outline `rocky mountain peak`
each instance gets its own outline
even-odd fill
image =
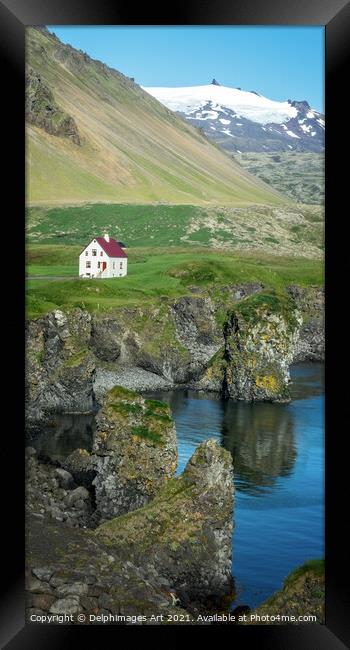
[[[290,100],[289,98],[288,102],[290,105],[300,110],[308,110],[311,108],[307,100],[303,100],[299,101],[295,100]]]

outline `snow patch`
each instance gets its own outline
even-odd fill
[[[177,88],[165,87],[143,87],[144,90],[153,96],[171,110],[185,113],[186,115],[191,112],[200,110],[209,104],[213,107],[224,107],[235,111],[237,115],[261,124],[274,123],[280,124],[287,121],[291,118],[296,117],[298,112],[296,108],[292,106],[287,102],[282,102],[271,100],[263,96],[258,96],[253,93],[232,88],[210,84],[210,85]]]
[[[222,123],[220,124],[227,125],[231,123],[231,120],[227,120],[227,119],[220,118],[219,121]]]
[[[218,112],[214,111],[203,111],[200,113],[196,113],[195,118],[195,119],[200,120],[214,120],[218,118]]]
[[[305,126],[307,125],[303,124],[302,124],[300,128],[306,133],[310,133],[310,131],[312,128],[313,127],[310,125]]]
[[[286,133],[291,137],[297,138],[300,139],[300,136],[299,136],[293,132],[289,130],[287,130]]]

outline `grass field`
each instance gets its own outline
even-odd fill
[[[250,249],[263,250],[272,254],[292,256],[319,257],[323,256],[323,212],[321,206],[275,207],[258,205],[242,208],[235,208],[227,206],[217,207],[203,207],[192,205],[172,205],[168,204],[140,205],[99,203],[53,208],[33,207],[27,209],[27,230],[29,243],[78,245],[81,249],[98,233],[102,236],[106,231],[112,237],[122,241],[129,247],[178,247],[189,246],[244,250]]]
[[[323,265],[322,261],[300,258],[276,257],[265,254],[256,255],[198,248],[185,248],[163,249],[137,248],[128,250],[129,258],[127,277],[104,280],[82,280],[78,279],[56,280],[27,280],[27,313],[29,318],[35,318],[55,308],[68,309],[74,307],[81,307],[93,312],[111,312],[122,305],[139,306],[159,303],[188,293],[190,287],[194,286],[209,290],[212,295],[220,295],[220,288],[229,284],[261,281],[268,290],[281,291],[286,286],[293,283],[301,285],[321,285],[323,281]],[[33,275],[35,270],[39,275],[64,275],[73,268],[78,274],[77,255],[80,249],[76,246],[36,246],[30,245],[27,250],[28,272]],[[46,272],[51,268],[55,273]]]

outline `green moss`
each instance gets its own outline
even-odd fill
[[[152,410],[157,409],[166,410],[169,408],[167,404],[166,403],[159,400],[157,400],[145,399],[145,402],[144,402],[147,407]]]
[[[143,411],[141,405],[137,404],[133,404],[122,402],[120,403],[114,403],[109,405],[112,409],[113,411],[121,414],[126,416],[130,414],[141,414]]]
[[[108,395],[108,399],[114,398],[118,399],[125,398],[133,399],[139,397],[137,393],[135,391],[125,388],[121,386],[115,386],[109,391]]]
[[[325,564],[324,559],[315,559],[305,562],[304,564],[297,568],[289,574],[284,582],[284,586],[289,587],[301,577],[306,574],[310,572],[314,575],[318,577],[323,577],[325,570]]]
[[[132,434],[158,444],[162,444],[163,440],[161,434],[157,432],[152,431],[146,427],[142,426],[133,426],[132,429]]]
[[[154,411],[150,410],[146,410],[144,414],[146,417],[151,418],[157,420],[161,422],[170,423],[172,422],[172,418],[169,416],[165,414],[160,414]]]
[[[236,305],[235,310],[246,322],[251,323],[257,322],[261,320],[262,311],[270,314],[279,315],[283,317],[287,325],[288,331],[294,331],[298,325],[295,312],[296,308],[295,304],[291,298],[285,293],[271,290],[269,293],[259,293],[246,298]]]

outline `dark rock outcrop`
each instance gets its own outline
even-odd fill
[[[92,495],[85,487],[76,485],[71,474],[55,466],[41,462],[32,448],[26,448],[26,511],[42,522],[64,522],[66,526],[74,528],[89,526],[94,508]]]
[[[104,318],[102,319],[92,318],[92,324],[90,346],[97,358],[109,362],[114,362],[120,356],[123,331],[118,321],[112,318]]]
[[[55,102],[52,91],[44,81],[39,73],[28,66],[26,73],[26,93],[25,114],[27,122],[45,130],[48,134],[64,137],[70,140],[77,145],[81,145],[81,138],[74,118],[61,109]]]
[[[169,583],[165,580],[150,579],[143,567],[137,567],[129,560],[125,561],[98,540],[91,531],[68,527],[62,524],[52,522],[43,524],[37,517],[28,516],[26,526],[26,618],[28,623],[42,621],[42,616],[47,617],[44,622],[58,625],[53,615],[71,615],[71,624],[155,624],[161,624],[161,614],[166,619],[169,614],[182,615],[185,624],[187,613],[179,605]],[[85,620],[78,619],[78,614],[85,615]]]
[[[294,301],[300,310],[303,316],[303,321],[299,333],[299,337],[295,347],[293,361],[324,361],[325,339],[324,308],[324,287],[299,287],[295,285],[290,285],[287,289],[287,291]]]
[[[190,356],[190,362],[187,367],[187,379],[197,377],[202,369],[220,348],[222,344],[222,333],[215,319],[215,315],[216,309],[210,298],[204,297],[184,296],[173,305],[172,314],[175,323],[176,331],[176,336],[183,347],[187,349]]]
[[[87,347],[91,334],[91,316],[85,311],[78,309],[66,314],[60,310],[56,310],[37,320],[28,322],[26,337],[26,395],[27,409],[26,418],[28,430],[35,428],[36,423],[44,420],[47,412],[64,410],[87,411],[92,409],[94,405],[93,382],[95,370],[95,362],[93,356]]]

